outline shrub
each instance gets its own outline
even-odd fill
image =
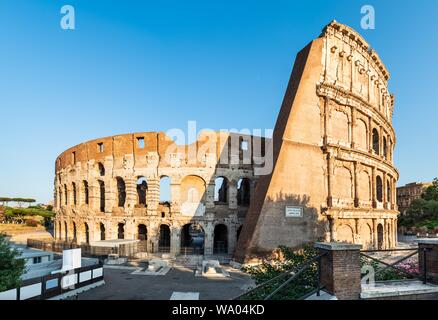
[[[37,227],[38,225],[38,221],[31,219],[27,219],[25,223],[26,223],[27,226],[33,227]]]

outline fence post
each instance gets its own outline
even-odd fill
[[[355,300],[360,298],[361,288],[361,281],[360,250],[362,246],[358,244],[354,244],[338,242],[319,242],[314,245],[321,252],[319,253],[325,255],[321,257],[320,268],[320,274],[321,284],[329,294],[336,296],[340,300]]]
[[[438,284],[438,239],[421,239],[417,240],[419,248],[419,271],[423,273],[423,283],[428,281],[435,284]]]

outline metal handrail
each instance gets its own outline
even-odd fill
[[[296,267],[289,269],[278,275],[241,294],[234,298],[233,300],[236,300],[243,296],[247,295],[271,283],[288,275],[292,275],[292,277],[283,283],[279,288],[283,288],[286,284],[291,282],[294,279],[312,264],[316,261],[320,262],[321,257],[325,256],[328,253],[323,253],[314,257],[308,261],[299,266],[298,268]],[[278,288],[274,292],[264,298],[266,300],[276,293]],[[319,284],[319,278],[318,281],[318,288],[316,289],[318,293],[321,288]],[[320,273],[318,271],[318,278],[320,277]]]

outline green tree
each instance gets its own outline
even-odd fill
[[[25,261],[19,258],[20,253],[16,250],[10,248],[7,242],[4,234],[0,234],[0,292],[14,288],[18,286],[21,281],[20,277],[25,271]]]
[[[432,185],[426,188],[426,190],[422,193],[421,198],[425,200],[433,200],[438,201],[438,178],[435,178],[433,181]]]
[[[13,201],[12,200],[11,198],[5,197],[0,197],[0,202],[3,202],[4,207],[5,205],[8,206],[9,202]]]

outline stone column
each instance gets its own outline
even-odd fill
[[[362,246],[357,244],[337,243],[332,242],[328,243],[317,242],[315,246],[321,254],[325,254],[321,259],[321,285],[324,286],[326,291],[332,295],[336,296],[340,300],[355,300],[360,298],[361,284],[360,250]]]
[[[236,209],[238,208],[237,201],[237,184],[238,182],[234,180],[230,180],[229,183],[229,194],[228,192],[229,199],[228,197],[229,207],[231,209]],[[250,194],[251,196],[251,193]]]
[[[146,194],[146,199],[148,213],[151,210],[155,212],[156,212],[157,208],[158,208],[159,196],[159,179],[153,178],[154,179],[149,179],[147,180],[148,188]]]
[[[373,218],[372,221],[373,235],[372,233],[373,239],[373,243],[374,249],[378,249],[378,240],[377,223],[377,219]]]
[[[234,223],[230,223],[232,224],[227,225],[227,229],[228,235],[227,233],[228,239],[227,238],[228,243],[228,254],[231,255],[234,253],[235,248],[237,240],[237,233],[236,226]]]
[[[212,183],[208,183],[206,189],[206,197],[205,199],[206,209],[210,209],[214,208],[215,204],[214,203],[214,197],[215,187],[214,180]]]
[[[125,180],[126,192],[126,200],[125,207],[129,210],[133,210],[133,209],[137,203],[137,190],[136,179],[131,177],[127,177]]]
[[[181,235],[181,228],[178,226],[173,226],[171,230],[171,242],[170,247],[171,245],[170,252],[173,255],[177,255],[180,253]]]
[[[211,222],[206,222],[205,227],[205,231],[204,229],[205,234],[204,245],[204,253],[205,255],[209,255],[213,254],[214,231],[213,223]]]
[[[418,239],[419,251],[419,270],[422,275],[424,271],[424,267],[426,267],[426,274],[429,282],[436,284],[438,284],[438,239]],[[424,254],[426,258],[426,261],[424,261]]]
[[[333,175],[332,177],[333,171],[333,157],[330,153],[327,155],[327,159],[328,163],[327,164],[328,168],[328,172],[327,176],[328,180],[328,189],[327,206],[330,207],[332,206],[332,201],[333,179]]]

